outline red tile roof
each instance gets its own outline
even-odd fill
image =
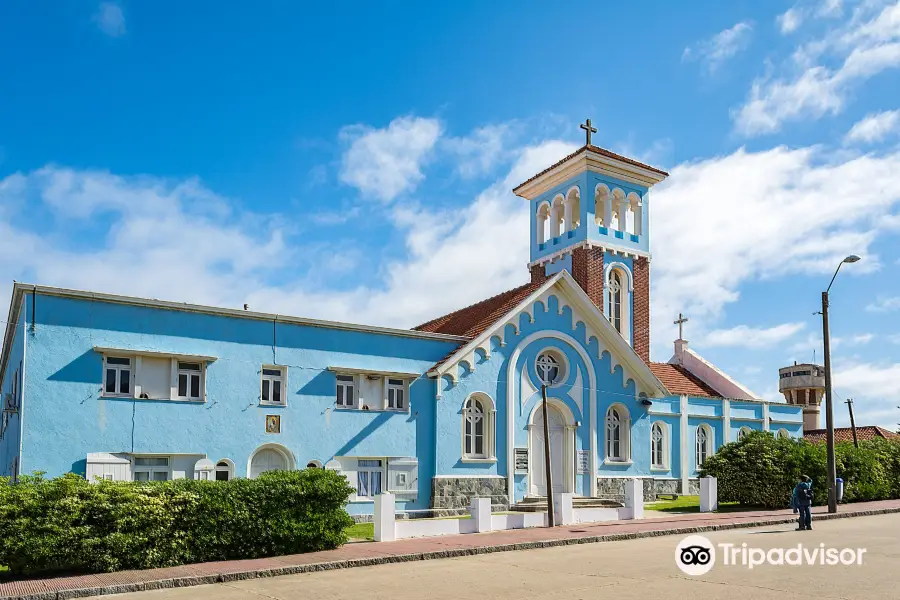
[[[722,395],[682,366],[666,363],[649,362],[648,366],[653,373],[663,384],[666,389],[673,395],[685,395],[697,397],[707,397],[722,398]]]
[[[878,426],[862,426],[857,428],[857,437],[859,441],[870,440],[876,438],[895,439],[900,441],[900,435]],[[827,429],[816,429],[804,432],[804,439],[814,443],[826,443],[827,439]],[[835,442],[853,442],[852,428],[848,427],[842,427],[840,428],[835,428]]]
[[[418,331],[470,337],[474,337],[480,334],[510,311],[545,283],[545,280],[526,284],[443,316],[437,318],[413,328]]]
[[[514,188],[514,192],[520,188],[533,181],[562,164],[566,162],[589,149],[593,152],[613,159],[622,161],[639,167],[644,168],[667,177],[669,173],[627,157],[615,153],[600,147],[592,145],[589,146],[585,145],[556,163],[540,172]]]

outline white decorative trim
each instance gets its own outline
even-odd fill
[[[596,419],[596,375],[589,356],[581,344],[567,334],[560,332],[549,330],[532,333],[521,341],[512,352],[507,369],[507,407],[512,406],[515,396],[515,380],[514,373],[520,356],[524,349],[536,339],[547,338],[553,338],[563,341],[574,349],[585,363],[591,366],[588,372],[590,391],[589,409],[590,415],[590,428],[591,460],[590,469],[592,482],[591,487],[591,496],[597,496],[597,489],[596,478],[598,457],[597,452]],[[515,500],[515,494],[514,444],[515,440],[515,418],[514,411],[507,409],[507,468],[508,496],[511,502]],[[556,281],[560,274],[550,281]]]
[[[525,404],[529,398],[539,391],[533,384],[528,373],[528,368],[524,368],[519,372],[521,373],[520,380],[520,394],[521,398],[519,404],[519,414],[521,415],[524,409]],[[512,402],[508,400],[508,405],[512,407]]]
[[[248,457],[246,475],[249,479],[251,477],[252,461],[256,454],[264,450],[270,449],[282,454],[286,461],[288,470],[292,470],[296,469],[296,461],[292,452],[282,444],[276,443],[264,443],[257,447]]]
[[[627,265],[621,262],[615,261],[607,264],[604,268],[604,277],[603,279],[605,286],[608,285],[611,269],[616,268],[621,270],[626,274],[628,282],[628,291],[632,293],[634,289],[633,276],[631,270]]]
[[[731,422],[730,409],[730,401],[727,399],[723,399],[722,403],[723,417],[723,444],[730,443],[730,426]]]
[[[189,354],[152,350],[142,350],[122,348],[112,348],[108,347],[94,346],[93,350],[98,353],[108,355],[108,354],[130,356],[142,356],[162,358],[171,358],[184,361],[197,362],[213,362],[217,360],[217,357],[211,356]]]
[[[538,265],[543,265],[554,262],[577,249],[582,247],[590,249],[597,248],[609,252],[614,255],[620,255],[627,258],[646,258],[650,260],[651,256],[649,252],[639,250],[630,248],[622,248],[606,243],[601,240],[586,239],[565,247],[551,254],[542,257],[531,262],[526,265],[529,269],[533,266]]]
[[[572,389],[574,391],[573,395],[575,400],[576,405],[583,417],[584,413],[583,406],[583,383],[580,365],[576,364],[575,369],[576,374]]]
[[[464,456],[460,459],[462,463],[497,463],[498,461],[497,457],[485,458],[469,458]]]
[[[770,431],[769,416],[769,406],[766,402],[763,406],[763,431]]]
[[[689,457],[688,453],[691,446],[691,442],[688,438],[689,425],[688,420],[688,396],[682,395],[680,399],[681,412],[680,419],[680,436],[681,458],[680,472],[681,478],[681,494],[686,494],[689,488],[689,465],[688,461]]]

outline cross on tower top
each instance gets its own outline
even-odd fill
[[[580,125],[581,129],[585,130],[586,134],[586,145],[591,145],[591,137],[592,133],[597,133],[597,129],[591,126],[591,118],[587,118],[585,123]]]
[[[679,326],[679,340],[683,340],[683,324],[689,321],[689,318],[684,317],[682,313],[679,313],[679,318],[673,323]]]

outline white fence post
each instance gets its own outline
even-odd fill
[[[388,493],[384,493],[375,497],[374,506],[374,535],[375,541],[395,541],[396,535],[395,495]]]
[[[573,507],[573,493],[556,493],[554,498],[555,520],[557,525],[570,525],[575,523]]]
[[[714,477],[702,477],[700,480],[700,512],[712,512],[718,509],[717,490],[717,479]]]
[[[625,503],[626,507],[631,509],[631,519],[640,519],[644,517],[643,483],[641,479],[628,479],[625,483]]]
[[[472,498],[470,509],[472,518],[475,522],[476,532],[480,533],[489,532],[492,530],[491,498],[477,498]]]

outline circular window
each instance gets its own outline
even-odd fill
[[[539,353],[536,362],[536,370],[538,377],[542,384],[547,385],[552,385],[560,383],[564,380],[566,374],[565,363],[565,359],[559,352],[547,350]]]

